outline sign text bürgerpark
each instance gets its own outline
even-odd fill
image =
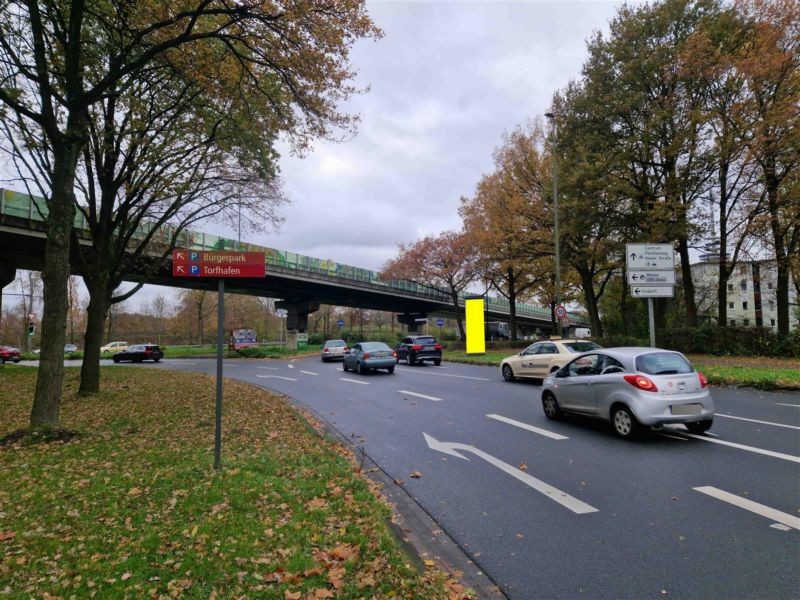
[[[256,252],[244,252],[210,251],[177,249],[173,251],[173,265],[172,272],[175,277],[262,278],[266,277],[265,254]]]

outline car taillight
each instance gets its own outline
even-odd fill
[[[644,391],[655,392],[659,391],[657,387],[653,381],[646,377],[641,375],[625,375],[624,378],[628,383],[637,388]]]
[[[348,347],[346,345],[343,349],[343,352],[347,352],[348,351]]]
[[[442,350],[442,346],[441,345],[437,343],[435,346],[435,349],[438,350]]]
[[[706,378],[702,372],[698,372],[699,381],[701,386],[701,388],[706,388],[708,384],[707,378]]]
[[[364,359],[368,359],[370,356],[370,354],[369,353],[365,353],[363,356]]]
[[[397,357],[397,353],[396,351],[392,351],[392,357],[395,358]]]
[[[420,345],[414,345],[410,348],[414,351],[418,351],[422,350],[423,347]]]
[[[145,349],[144,353],[147,354],[151,354],[153,351],[150,349]]]
[[[329,349],[328,348],[324,348],[323,351],[323,353],[328,353],[329,351]]]

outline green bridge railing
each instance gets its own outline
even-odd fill
[[[210,251],[215,250],[258,252],[265,253],[266,265],[290,270],[390,288],[446,303],[450,303],[450,296],[445,291],[404,280],[382,280],[376,271],[356,267],[325,259],[321,259],[230,239],[202,232],[183,230],[178,237],[178,246],[189,249]],[[46,219],[48,208],[44,198],[0,188],[0,214],[41,222]],[[550,309],[529,303],[516,303],[516,315],[550,320]],[[487,309],[499,312],[509,312],[510,304],[504,297],[487,297]],[[163,225],[153,237],[155,242],[167,243],[172,237],[174,229]],[[74,228],[85,231],[89,229],[83,215],[79,212],[75,218]],[[570,312],[570,323],[585,325],[587,321],[581,316]],[[139,226],[139,233],[142,238],[151,231],[148,223]]]

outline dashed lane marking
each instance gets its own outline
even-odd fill
[[[776,522],[781,525],[795,529],[800,531],[800,518],[777,510],[767,506],[711,486],[702,486],[693,488],[694,490],[718,499],[738,507],[754,513]]]
[[[304,370],[299,371],[304,374],[315,376],[318,376],[318,373],[313,372]]]
[[[369,385],[369,382],[360,381],[352,379],[340,377],[339,379],[342,381],[361,385]]]
[[[468,376],[450,374],[446,374],[435,372],[429,372],[411,367],[401,369],[402,372],[407,373],[414,373],[430,375],[442,377],[460,378],[465,379],[471,380],[486,381],[492,381],[488,378],[484,378]]]
[[[778,423],[746,418],[736,416],[727,414],[716,413],[715,417],[721,417],[739,420],[768,425],[793,429],[800,430],[800,427],[797,426]]]
[[[438,402],[444,400],[441,398],[435,397],[406,390],[398,390],[398,393],[404,394],[420,398]]]
[[[518,421],[496,414],[487,414],[486,417],[509,424],[516,427],[550,438],[556,440],[564,440],[569,439],[568,437],[543,429],[534,426],[523,422]]]
[[[800,463],[800,457],[772,451],[760,448],[740,444],[718,439],[714,439],[686,432],[682,434],[691,438],[736,448],[756,453],[797,463]]]

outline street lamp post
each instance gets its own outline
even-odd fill
[[[557,127],[554,113],[548,112],[544,114],[551,124],[552,146],[551,154],[553,177],[553,199],[554,221],[555,259],[555,297],[556,307],[561,305],[560,263],[559,211],[558,204],[558,184],[557,161]],[[562,327],[561,320],[557,318],[557,335],[562,336]]]

